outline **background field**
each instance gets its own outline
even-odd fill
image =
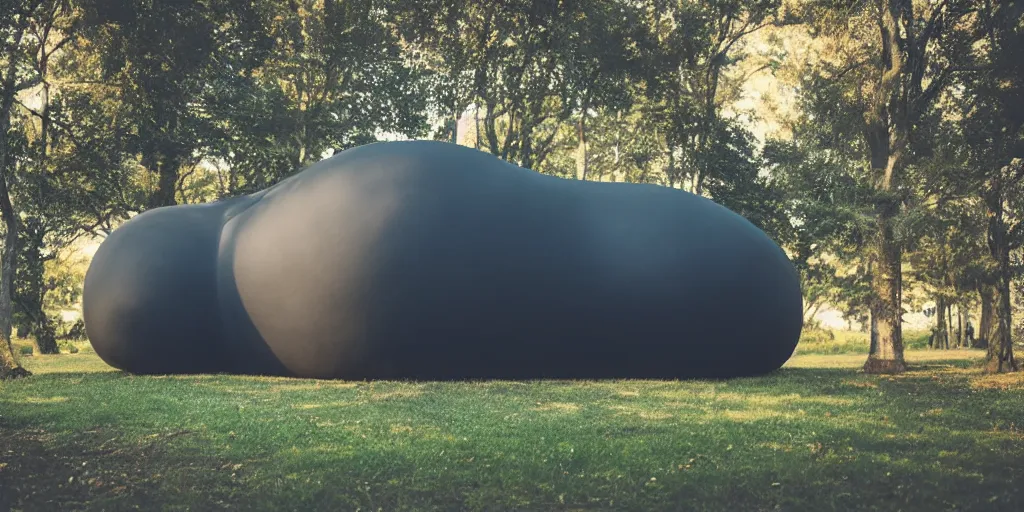
[[[87,349],[77,354],[23,358],[36,377],[0,384],[0,510],[120,510],[124,509],[363,510],[1023,510],[1024,498],[1019,482],[1024,473],[1024,375],[984,375],[974,366],[983,354],[975,351],[910,351],[913,370],[896,378],[860,374],[863,355],[798,355],[773,376],[725,381],[491,382],[461,383],[345,382],[218,376],[136,377],[113,371]]]

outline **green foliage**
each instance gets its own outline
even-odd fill
[[[798,353],[829,353],[830,347],[838,346],[835,342],[836,338],[834,333],[830,330],[812,326],[805,325],[804,329],[802,330],[798,345]],[[837,349],[834,353],[839,353],[841,352]]]
[[[61,340],[57,342],[61,353],[74,354],[78,354],[79,350],[76,344],[68,340]]]
[[[904,345],[909,350],[924,350],[928,349],[928,344],[930,333],[925,331],[907,331],[904,336]]]
[[[83,319],[79,318],[74,322],[69,325],[65,323],[63,332],[58,333],[58,338],[61,340],[66,340],[72,342],[80,342],[88,340]]]
[[[820,145],[815,140],[817,126],[808,123],[793,126],[794,136],[792,140],[768,140],[764,150],[764,160],[775,188],[779,191],[781,207],[792,226],[786,242],[803,284],[806,312],[811,313],[826,302],[841,310],[847,319],[860,320],[866,313],[871,291],[866,269],[865,246],[872,228],[869,217],[871,189],[856,177],[863,167],[855,158],[843,151]]]
[[[217,121],[217,139],[211,147],[214,155],[228,166],[220,192],[222,196],[256,191],[264,188],[319,160],[325,152],[334,152],[376,141],[383,132],[412,137],[422,135],[426,127],[426,92],[421,70],[408,64],[394,26],[374,2],[364,0],[345,2],[313,2],[307,0],[290,5],[282,2],[262,2],[260,24],[267,41],[266,55],[252,71],[222,78],[204,93],[209,112]]]
[[[161,206],[176,203],[178,182],[184,169],[194,165],[207,154],[215,136],[215,120],[209,115],[210,105],[203,102],[206,91],[222,77],[244,72],[265,49],[267,34],[261,29],[257,3],[231,0],[215,0],[192,2],[186,7],[175,1],[159,0],[142,4],[123,0],[81,0],[85,34],[100,56],[94,73],[101,82],[112,85],[119,116],[125,118],[130,129],[125,135],[125,147],[130,153],[140,155],[139,163],[153,174],[156,183],[149,187],[146,203],[136,208]]]
[[[638,79],[646,62],[642,53],[649,45],[642,6],[607,0],[587,2],[570,1],[559,5],[522,2],[477,2],[462,0],[395,1],[404,39],[415,45],[421,61],[431,75],[432,106],[443,120],[455,119],[473,104],[481,111],[479,144],[500,158],[541,171],[548,171],[547,162],[562,140],[565,124],[577,120],[585,123],[592,110],[622,111],[633,101],[630,80]]]

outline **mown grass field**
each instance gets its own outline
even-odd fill
[[[864,355],[797,355],[780,372],[764,377],[725,381],[495,382],[459,383],[346,382],[217,376],[137,377],[113,371],[91,353],[23,358],[36,377],[0,384],[0,510],[502,510],[735,510],[1024,511],[1024,375],[985,376],[974,367],[980,351],[909,351],[913,371],[895,378],[859,374]]]

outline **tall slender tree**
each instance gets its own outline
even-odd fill
[[[28,373],[15,362],[11,345],[13,314],[13,303],[21,223],[16,187],[27,167],[23,160],[28,144],[23,130],[15,130],[18,106],[26,92],[41,87],[43,96],[47,94],[46,76],[35,63],[41,58],[44,62],[70,40],[68,26],[62,26],[73,15],[69,2],[62,0],[20,0],[4,3],[0,10],[0,103],[0,215],[4,223],[3,252],[0,256],[0,378],[23,376]],[[43,104],[49,100],[44,97]]]

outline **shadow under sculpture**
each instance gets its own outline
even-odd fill
[[[793,354],[802,326],[802,299],[798,272],[780,248],[766,235],[742,217],[705,198],[662,186],[565,180],[511,165],[483,152],[451,144],[423,141],[378,143],[347,150],[259,193],[209,204],[163,207],[140,214],[113,232],[97,250],[84,283],[84,315],[87,332],[98,355],[110,365],[134,373],[228,373],[350,379],[685,378],[757,375],[776,370]]]

